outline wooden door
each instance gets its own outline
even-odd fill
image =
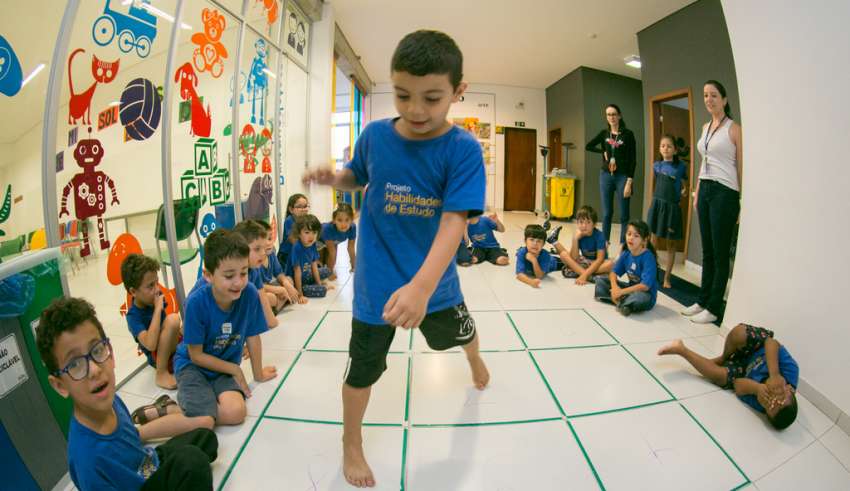
[[[534,211],[536,186],[536,157],[537,151],[536,130],[516,128],[505,128],[505,176],[504,187],[505,191],[504,204],[504,210]]]
[[[560,128],[550,130],[548,142],[549,150],[549,154],[547,164],[547,172],[551,172],[553,168],[558,168],[562,166],[563,161],[562,150],[563,152],[562,141],[562,132]]]

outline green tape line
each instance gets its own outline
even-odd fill
[[[505,314],[510,322],[515,332],[519,338],[522,343],[524,348],[528,348],[528,346],[526,342],[517,327],[509,312],[505,312]]]
[[[605,414],[628,411],[672,402],[678,402],[675,398],[636,405],[613,409],[570,415],[566,415],[571,419],[575,419]]]
[[[735,461],[719,443],[686,407],[679,401],[679,405],[713,442],[733,465],[744,478],[746,482],[734,489],[738,489],[751,483],[751,481],[744,471],[741,469]]]
[[[407,449],[408,433],[409,431],[406,427],[403,432],[402,453],[401,463],[400,490],[404,491],[406,487],[406,465]]]
[[[616,343],[621,344],[620,340],[617,338],[600,323],[593,315],[589,313],[586,309],[582,308],[581,310],[587,315],[615,341]]]
[[[671,398],[676,399],[676,396],[662,383],[658,379],[651,371],[647,369],[641,361],[636,357],[634,355],[626,346],[622,345],[621,346],[630,356],[634,361],[638,363],[649,376],[658,383]]]
[[[281,416],[267,415],[263,418],[268,419],[293,422],[328,425],[342,426],[343,422],[339,421],[321,420],[309,419]],[[362,426],[367,427],[403,427],[403,424],[399,423],[362,423]]]
[[[414,424],[410,427],[417,428],[444,428],[467,427],[497,426],[506,425],[516,425],[563,420],[563,417],[550,417],[548,418],[543,418],[527,420],[500,421],[494,422],[468,423],[444,424]]]
[[[529,348],[529,351],[545,351],[568,350],[577,350],[584,349],[605,347],[618,346],[615,342],[610,344],[589,345],[575,346],[549,347],[545,348]]]
[[[594,476],[601,490],[605,490],[606,489],[599,475],[588,454],[570,421],[568,420],[566,423],[572,434],[582,453]]]

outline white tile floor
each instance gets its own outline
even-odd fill
[[[480,334],[484,358],[492,374],[491,386],[482,393],[472,388],[465,357],[457,350],[434,354],[418,332],[398,331],[388,361],[389,367],[373,391],[364,429],[365,448],[380,489],[438,490],[659,489],[850,489],[850,437],[800,395],[798,422],[784,432],[776,432],[731,393],[710,385],[679,359],[657,357],[654,352],[665,342],[678,337],[700,353],[714,356],[723,344],[721,329],[693,325],[677,313],[678,304],[661,294],[655,310],[624,319],[610,307],[593,302],[593,286],[579,287],[555,273],[537,291],[514,280],[513,265],[503,268],[486,264],[460,270],[462,288]],[[280,316],[281,326],[263,336],[264,360],[277,366],[278,378],[252,387],[248,419],[241,427],[217,428],[221,449],[213,470],[217,489],[332,490],[349,488],[341,474],[341,419],[340,388],[346,361],[352,293],[350,276],[341,271],[337,286],[325,299],[286,309]],[[149,402],[163,391],[153,385],[153,371],[146,368],[126,383],[120,392],[130,408]],[[520,245],[523,225],[536,219],[532,215],[508,213],[504,220],[509,230],[498,238],[511,253]],[[573,228],[568,225],[562,233],[565,242]]]

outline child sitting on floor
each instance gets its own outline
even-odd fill
[[[548,239],[542,226],[537,224],[530,224],[525,227],[524,234],[525,246],[518,248],[516,255],[516,278],[520,281],[535,288],[539,288],[543,277],[550,272],[558,269],[558,262],[551,254],[543,249],[544,242]]]
[[[718,358],[708,359],[687,348],[681,340],[676,340],[660,349],[658,355],[680,355],[701,374],[714,384],[726,389],[732,389],[742,401],[758,411],[764,413],[773,427],[779,430],[785,429],[795,421],[798,408],[795,394],[799,376],[799,367],[786,348],[773,338],[773,331],[744,324],[738,324],[726,337],[723,353]]]
[[[581,285],[587,284],[595,274],[605,274],[610,272],[611,263],[606,263],[607,255],[607,250],[605,238],[602,232],[595,227],[597,215],[594,209],[589,206],[582,206],[576,214],[576,228],[568,255],[564,259],[565,266],[563,270],[564,276],[568,278],[576,278],[576,284]],[[560,227],[553,232],[554,235]]]
[[[124,490],[153,489],[187,489],[212,490],[212,475],[210,463],[216,459],[218,444],[216,436],[208,427],[201,427],[175,437],[155,449],[141,445],[144,438],[132,423],[127,407],[116,393],[113,352],[110,344],[91,304],[79,298],[60,298],[55,300],[42,312],[37,333],[38,351],[49,373],[48,382],[61,396],[72,399],[73,414],[68,431],[68,464],[70,476],[76,488],[82,491],[108,489]]]
[[[268,223],[263,220],[253,220],[265,230],[266,234],[266,247],[265,252],[266,256],[260,268],[261,276],[264,284],[263,290],[276,295],[281,306],[287,303],[306,303],[306,298],[301,302],[298,298],[298,294],[291,279],[286,276],[283,268],[278,259],[274,249],[274,240],[272,227]]]
[[[333,288],[324,281],[331,275],[327,267],[319,267],[319,255],[316,245],[321,229],[321,222],[313,215],[304,215],[296,219],[292,234],[297,239],[293,246],[289,258],[286,273],[292,277],[299,296],[316,297],[325,297],[328,288]]]
[[[266,257],[266,232],[260,225],[252,220],[248,220],[238,223],[232,231],[243,237],[248,244],[249,250],[249,262],[248,281],[257,289],[265,319],[269,328],[277,327],[279,322],[276,316],[275,310],[283,307],[283,300],[273,293],[264,289],[264,284],[261,270],[263,262]]]
[[[656,254],[652,244],[648,242],[649,236],[649,228],[645,222],[637,220],[629,223],[626,232],[626,246],[614,265],[608,277],[597,277],[595,297],[598,301],[610,302],[616,305],[619,312],[628,317],[631,313],[649,310],[656,304],[658,286]],[[620,282],[618,278],[624,274],[628,274],[628,283]]]
[[[505,226],[499,219],[497,213],[492,213],[487,216],[477,216],[468,218],[467,232],[472,244],[472,263],[477,264],[481,263],[485,260],[496,265],[504,266],[509,264],[509,258],[506,250],[502,248],[494,235],[493,230],[503,233],[505,230]]]
[[[162,388],[170,390],[176,388],[176,380],[173,374],[173,356],[182,330],[180,313],[166,314],[167,304],[158,286],[159,263],[154,258],[139,254],[131,254],[126,257],[121,266],[121,277],[126,290],[134,299],[126,315],[128,327],[141,352],[146,356],[148,364],[156,369],[155,383]]]

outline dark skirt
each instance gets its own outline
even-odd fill
[[[681,240],[683,237],[683,220],[681,210],[678,203],[674,203],[656,198],[653,198],[648,217],[648,224],[652,233],[661,238],[676,240]]]

